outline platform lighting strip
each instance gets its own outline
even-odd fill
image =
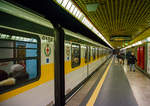
[[[68,11],[69,11],[69,13],[76,17],[76,18],[86,26],[97,35],[105,42],[112,48],[113,48],[102,35],[93,25],[87,18],[78,8],[72,1],[73,0],[53,0],[55,1],[64,8]]]
[[[133,44],[121,49],[122,50],[130,48],[136,46],[140,45],[146,42],[150,42],[150,37],[147,37],[146,39],[139,41]]]
[[[22,41],[31,42],[37,43],[37,40],[32,38],[21,37],[13,35],[12,36],[5,34],[0,33],[0,39],[14,40]]]

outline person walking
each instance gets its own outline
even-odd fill
[[[131,54],[131,52],[129,50],[126,54],[127,65],[129,65],[129,58]]]
[[[130,67],[130,71],[136,72],[135,71],[135,64],[137,60],[134,54],[134,53],[133,51],[129,57],[128,58],[128,62],[130,63],[128,63]]]
[[[117,55],[118,64],[119,62],[120,64],[120,57],[121,59],[120,51]]]

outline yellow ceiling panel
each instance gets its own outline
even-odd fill
[[[110,41],[110,37],[114,35],[125,36],[131,36],[131,37],[133,41],[130,41],[130,43],[137,41],[133,39],[141,39],[138,36],[148,29],[150,26],[150,1],[148,0],[74,0],[74,1],[85,14],[87,16],[88,16],[91,21],[95,26],[102,34],[114,47],[118,47],[118,45],[122,45],[124,42],[125,41],[119,42],[121,41]],[[91,4],[95,4],[96,2],[98,5],[97,9],[95,11],[91,11],[91,12],[87,10],[87,5]]]

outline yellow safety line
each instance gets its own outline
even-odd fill
[[[112,63],[113,59],[112,59],[107,68],[104,74],[98,84],[95,90],[94,91],[94,92],[86,105],[87,106],[93,106],[100,91],[103,83],[107,75],[109,69]]]

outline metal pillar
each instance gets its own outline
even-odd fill
[[[55,28],[55,52],[54,56],[55,68],[54,66],[55,72],[55,106],[64,106],[65,104],[65,88],[64,73],[64,32],[61,27],[60,25],[56,25]]]

